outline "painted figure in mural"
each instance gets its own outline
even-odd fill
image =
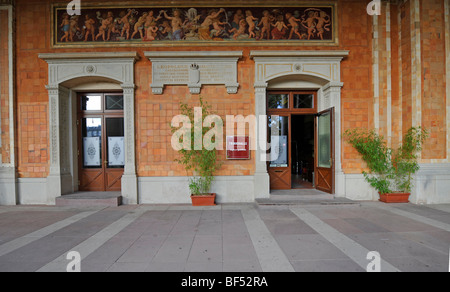
[[[255,21],[259,20],[253,16],[251,10],[246,10],[246,20],[249,27],[248,28],[249,34],[249,38],[254,38],[256,37],[255,30],[256,26]]]
[[[85,36],[84,41],[87,42],[90,35],[92,39],[92,41],[95,41],[95,28],[94,24],[97,22],[92,18],[91,19],[90,15],[85,15],[85,26],[84,24]]]
[[[239,24],[239,29],[234,28],[228,32],[233,33],[233,36],[234,40],[246,38],[248,38],[248,34],[246,34],[247,27],[247,23],[245,19],[242,19]]]
[[[242,9],[236,8],[202,8],[173,9],[171,14],[168,10],[155,11],[142,8],[121,8],[87,9],[81,20],[78,16],[71,16],[64,12],[59,13],[58,25],[59,33],[57,37],[59,42],[96,41],[121,41],[137,39],[148,41],[168,40],[177,41],[192,41],[253,40],[319,40],[330,39],[332,27],[332,19],[330,15],[331,8],[321,9],[315,7],[294,9],[277,7],[264,9],[260,7]]]
[[[330,18],[326,12],[322,11],[315,13],[315,18],[317,21],[316,27],[317,31],[317,35],[323,40],[323,35],[325,31],[330,31],[329,26],[331,25],[330,20]]]
[[[106,39],[108,42],[111,38],[111,33],[116,33],[116,23],[114,20],[114,14],[112,11],[108,11],[106,18],[108,21],[107,29],[106,30],[108,33],[108,35]]]
[[[78,25],[79,16],[77,15],[75,15],[70,18],[70,22],[69,37],[70,41],[73,42],[74,40],[73,38],[75,34],[79,31],[80,31],[80,29]]]
[[[122,25],[121,36],[122,38],[126,32],[126,39],[129,40],[130,38],[130,33],[131,27],[129,19],[132,13],[132,10],[130,9],[129,8],[128,13],[125,11],[120,12],[120,17],[121,17],[118,22],[118,23]]]
[[[162,11],[163,14],[166,19],[171,20],[172,32],[172,40],[176,40],[177,41],[182,40],[184,36],[184,32],[182,28],[182,27],[186,22],[183,23],[183,21],[181,18],[181,12],[178,8],[173,11],[173,15],[172,17],[167,15],[167,11]]]
[[[241,20],[245,18],[244,17],[243,13],[241,9],[238,9],[235,14],[234,13],[232,24],[231,22],[231,27],[236,29],[237,30],[238,30],[240,25],[239,25]]]
[[[220,22],[220,20],[216,18],[215,20],[214,18],[212,25],[213,25],[213,29],[211,30],[211,34],[210,36],[214,38],[223,38],[228,37],[228,33],[227,35],[225,28],[222,26],[229,24],[225,22]]]
[[[162,24],[158,33],[160,41],[161,40],[171,40],[172,38],[172,29],[168,20],[164,20]]]
[[[144,25],[146,21],[148,14],[147,12],[144,12],[141,17],[139,17],[138,21],[135,23],[134,27],[134,31],[131,37],[132,40],[136,34],[139,33],[142,40],[144,38],[143,29],[144,29]]]
[[[146,20],[144,24],[145,35],[147,36],[147,32],[149,32],[151,36],[154,33],[150,32],[154,29],[152,27],[154,22],[156,26],[156,23],[162,18],[161,14],[157,17],[155,19],[154,15],[154,11],[150,10],[147,15]]]
[[[303,19],[301,23],[307,30],[308,36],[308,40],[310,40],[314,35],[314,34],[316,31],[315,12],[313,11],[309,11],[308,13],[308,17],[307,19]]]
[[[218,18],[221,13],[225,12],[225,8],[221,8],[219,11],[211,10],[206,17],[200,26],[199,30],[198,28],[199,38],[202,40],[210,40],[212,39],[210,35],[210,26],[213,25],[213,20],[217,18]]]
[[[275,27],[274,28],[272,31],[272,40],[279,40],[284,38],[288,29],[284,21],[284,19],[283,15],[278,15],[277,20],[278,21],[274,24],[271,25]]]
[[[68,42],[69,40],[70,22],[70,16],[66,13],[64,13],[62,22],[60,26],[64,34],[62,37],[60,41],[63,42],[63,41]]]
[[[102,18],[101,25],[99,28],[99,32],[96,37],[95,40],[97,41],[101,35],[103,41],[106,41],[106,33],[108,29],[108,28],[111,24],[111,19],[107,17],[103,19]]]
[[[295,33],[299,38],[300,39],[302,39],[302,37],[300,33],[299,32],[299,26],[298,22],[302,21],[301,20],[296,18],[289,12],[286,13],[286,18],[289,23],[289,25],[287,25],[292,27],[290,32],[289,39],[292,39],[293,34]]]
[[[159,27],[158,29],[157,24],[155,21],[147,28],[145,38],[144,36],[144,41],[153,41],[155,40],[157,36],[157,32],[159,31]]]
[[[259,25],[260,27],[262,26],[261,32],[260,35],[260,39],[263,39],[266,34],[267,41],[268,40],[270,39],[270,33],[271,23],[273,23],[274,19],[273,17],[268,10],[264,10],[263,12],[263,16]]]

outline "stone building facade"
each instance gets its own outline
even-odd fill
[[[251,36],[247,27],[248,40],[219,41],[211,22],[205,41],[180,41],[172,30],[172,39],[159,42],[151,37],[151,24],[137,25],[134,40],[139,38],[139,28],[149,31],[147,41],[127,41],[126,32],[113,31],[114,42],[105,41],[100,29],[109,9],[115,13],[115,22],[123,30],[118,11],[136,7],[131,13],[136,15],[134,22],[138,22],[143,10],[154,10],[160,28],[154,31],[155,37],[168,22],[175,28],[175,7],[187,13],[191,7],[204,7],[206,12],[203,16],[198,8],[198,19],[205,20],[210,13],[240,9],[259,12],[255,17],[262,18],[264,9],[276,11],[277,1],[254,0],[244,5],[230,1],[175,1],[169,5],[163,1],[102,1],[80,0],[82,18],[86,9],[94,12],[96,40],[83,41],[90,24],[79,21],[78,29],[72,26],[70,16],[65,23],[62,11],[71,1],[35,0],[1,0],[0,5],[0,204],[54,204],[57,197],[79,191],[85,176],[95,176],[83,161],[85,141],[90,141],[81,128],[88,119],[103,119],[104,125],[112,119],[121,119],[121,133],[111,135],[111,141],[104,132],[100,148],[117,138],[123,138],[119,148],[123,150],[122,172],[117,175],[109,160],[110,176],[106,175],[103,184],[118,187],[126,204],[188,203],[187,173],[175,161],[177,153],[171,146],[171,121],[180,111],[179,102],[196,104],[200,94],[224,120],[227,115],[260,117],[271,113],[268,96],[314,96],[311,110],[289,111],[289,139],[310,120],[294,121],[294,116],[313,115],[334,107],[334,127],[332,131],[332,155],[329,191],[336,196],[357,200],[378,200],[378,194],[365,182],[361,173],[365,166],[356,151],[340,137],[345,130],[355,128],[375,129],[387,138],[388,145],[394,147],[400,144],[405,133],[411,126],[421,126],[429,130],[430,136],[421,154],[421,169],[416,176],[411,201],[418,204],[450,203],[450,3],[446,0],[363,1],[359,0],[289,1],[282,6],[299,7],[298,30],[304,34],[297,40],[273,41]],[[251,152],[250,159],[228,160],[225,151],[218,151],[223,163],[212,188],[218,195],[218,203],[252,202],[259,198],[267,198],[275,187],[273,167],[260,159],[266,152],[258,147]],[[122,96],[120,110],[109,113],[104,99],[102,111],[96,115],[80,110],[79,102],[89,94],[109,98],[114,95]],[[289,145],[289,163],[279,165],[288,167],[290,185],[301,170],[294,171],[294,145]],[[255,142],[260,146],[268,141],[267,131],[246,127],[246,135],[258,134]],[[187,77],[191,64],[203,74],[197,81],[173,81]],[[304,178],[317,188],[319,172],[312,166],[308,166],[314,178]],[[368,13],[369,4],[380,5],[380,14]],[[71,29],[79,39],[68,41]],[[309,155],[317,159],[317,144]],[[112,29],[106,21],[103,33]],[[231,12],[226,16],[229,25],[233,16]],[[321,16],[329,25],[319,24]],[[267,128],[267,120],[262,120],[263,129]],[[187,23],[188,14],[180,16]],[[184,40],[190,31],[184,30]],[[263,33],[260,25],[255,31]],[[96,9],[103,14],[95,16]],[[225,23],[223,16],[216,18]]]

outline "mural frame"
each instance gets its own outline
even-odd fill
[[[67,3],[55,3],[51,5],[51,26],[51,48],[89,48],[112,47],[168,47],[203,46],[327,46],[339,46],[338,27],[338,9],[337,0],[316,4],[310,1],[298,1],[288,0],[281,5],[276,1],[249,1],[245,4],[234,0],[222,5],[205,1],[189,1],[189,6],[183,1],[173,1],[169,3],[157,0],[151,3],[139,1],[131,2],[126,5],[88,3],[81,6],[81,18],[86,17],[85,10],[91,14],[90,18],[98,17],[97,29],[95,33],[100,40],[85,41],[78,36],[78,41],[62,41],[58,39],[65,35],[68,39],[69,22],[67,18],[63,24],[61,16],[66,11]],[[210,40],[166,40],[144,41],[140,39],[125,40],[127,33],[125,32],[120,40],[103,40],[106,34],[100,35],[101,18],[96,15],[92,15],[93,10],[103,11],[104,18],[108,10],[121,11],[129,11],[128,7],[133,7],[133,11],[137,9],[142,10],[153,10],[157,11],[166,10],[169,17],[174,17],[173,10],[178,9],[190,10],[190,8],[216,10],[225,9],[223,15],[227,15],[227,23],[230,28],[230,12],[234,9],[242,10],[244,17],[247,10],[260,12],[266,10],[273,11],[280,10],[283,17],[289,12],[296,18],[303,11],[303,16],[312,11],[316,12],[315,17],[323,11],[328,18],[327,24],[321,23],[326,28],[321,30],[323,39],[319,39],[319,31],[315,26],[310,30],[314,30],[313,39],[306,39],[305,28],[301,23],[305,18],[297,18],[300,29],[298,30],[305,39],[300,39],[296,36],[296,32],[292,33],[294,39],[290,40],[284,39],[252,39],[238,40],[231,36],[227,40],[220,41],[216,39]],[[79,31],[86,30],[86,25],[80,27],[84,22],[79,18],[78,23]],[[135,32],[132,24],[130,25],[130,36]],[[293,29],[288,28],[285,32],[287,36]],[[289,8],[296,8],[295,15]],[[288,25],[289,21],[283,19],[284,23]],[[264,38],[269,37],[269,33],[265,33]],[[168,20],[165,16],[161,15],[163,19]],[[121,18],[115,15],[115,19]],[[135,16],[136,23],[139,20]],[[115,36],[119,36],[117,30]],[[246,33],[250,32],[247,27]],[[261,33],[262,28],[258,29]],[[258,16],[258,20],[262,18]]]

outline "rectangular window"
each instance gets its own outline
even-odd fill
[[[106,131],[108,154],[107,152],[108,158],[107,157],[108,164],[108,168],[122,168],[125,166],[124,139],[124,118],[106,118]]]
[[[293,95],[294,107],[296,109],[309,109],[314,108],[314,94],[295,94]]]
[[[318,127],[318,166],[324,168],[331,168],[331,114],[327,113],[319,116]]]
[[[102,118],[83,118],[82,120],[83,154],[83,164],[85,168],[102,168],[102,155],[101,151],[102,131]]]
[[[269,94],[268,97],[268,105],[269,109],[288,109],[289,107],[289,94]]]
[[[105,96],[106,102],[106,110],[123,110],[124,108],[124,100],[123,95],[107,95]]]
[[[81,99],[82,107],[81,109],[84,111],[101,111],[102,109],[102,96],[100,95],[84,95],[86,96],[82,96],[82,101]]]
[[[271,148],[270,152],[271,156],[271,160],[270,167],[289,167],[288,151],[289,147],[288,141],[289,131],[289,117],[281,116],[269,116],[269,122],[268,124],[270,133],[269,138],[270,138]]]

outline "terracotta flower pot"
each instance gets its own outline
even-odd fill
[[[380,194],[380,199],[378,199],[382,202],[389,203],[409,203],[409,199],[410,193],[388,193],[386,194]]]
[[[214,193],[213,193],[209,195],[191,195],[192,205],[193,206],[213,206],[217,205],[215,203],[216,194]]]

